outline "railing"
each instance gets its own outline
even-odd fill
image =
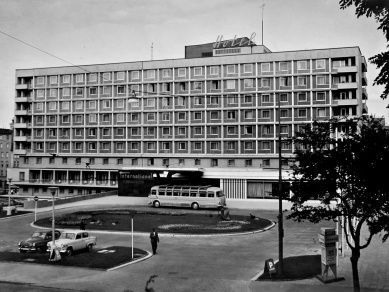
[[[28,181],[24,180],[23,181],[24,183],[43,184],[59,184],[64,185],[62,184],[77,185],[89,185],[110,186],[117,186],[118,182],[117,181],[101,180],[93,180],[68,179],[29,179]]]

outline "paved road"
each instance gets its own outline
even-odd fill
[[[254,282],[250,281],[263,269],[265,260],[269,258],[278,259],[278,232],[276,227],[266,232],[240,236],[208,237],[173,237],[160,234],[161,241],[158,250],[158,254],[148,260],[113,271],[106,272],[77,268],[40,266],[32,264],[8,263],[0,263],[0,278],[9,286],[9,282],[17,282],[28,283],[32,288],[37,286],[53,289],[61,289],[57,291],[144,291],[146,281],[153,275],[158,275],[152,286],[156,292],[165,291],[275,291],[351,291],[352,282],[349,258],[340,259],[340,275],[347,277],[345,281],[324,285],[315,279],[289,282]],[[331,227],[333,223],[325,222],[320,224],[298,223],[287,220],[285,224],[284,257],[300,255],[316,254],[320,252],[317,235],[321,226]],[[360,275],[362,286],[368,288],[389,288],[385,286],[388,276],[386,267],[388,258],[387,245],[380,244],[375,239],[370,257],[366,260],[362,254]],[[0,250],[16,250],[17,242],[30,234],[34,229],[30,225],[34,215],[4,220],[0,220],[0,231],[1,235]],[[130,235],[120,234],[95,234],[98,238],[98,247],[105,247],[113,245],[130,245]],[[152,249],[147,234],[134,236],[134,246],[148,250]],[[255,215],[272,220],[276,220],[277,211],[255,211]],[[380,278],[368,268],[377,268],[385,273]],[[231,210],[229,214],[247,214],[254,211]],[[74,211],[80,207],[56,211],[60,213]],[[0,283],[1,291],[7,287]],[[379,291],[365,289],[361,291]],[[373,261],[378,260],[379,264]]]

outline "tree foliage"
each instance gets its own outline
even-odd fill
[[[356,14],[358,18],[361,16],[366,15],[366,17],[373,17],[379,25],[377,30],[382,30],[385,37],[389,43],[389,0],[340,0],[340,5],[341,9],[345,9],[353,5],[357,6],[356,7]],[[385,85],[384,90],[380,97],[385,100],[389,94],[389,51],[383,52],[374,56],[368,59],[370,62],[376,65],[377,69],[381,69],[379,75],[375,79],[373,85]]]
[[[354,282],[354,287],[359,286],[359,279],[357,269],[357,263],[360,256],[360,251],[369,245],[373,236],[380,233],[384,234],[381,241],[385,242],[389,235],[389,187],[386,170],[389,164],[389,135],[382,124],[382,120],[364,116],[359,118],[341,120],[334,118],[328,121],[314,122],[306,127],[305,131],[296,133],[290,140],[296,147],[294,164],[292,168],[292,191],[294,195],[291,199],[292,205],[291,214],[286,217],[297,221],[307,220],[316,223],[322,220],[336,220],[344,215],[348,222],[349,232],[343,225],[343,232],[351,237],[353,241],[346,240],[352,251],[351,261],[353,266]],[[315,206],[305,204],[314,194],[318,194],[323,199],[322,204]],[[365,223],[369,232],[369,237],[361,240],[361,228]],[[357,219],[357,226],[352,225],[353,218]]]

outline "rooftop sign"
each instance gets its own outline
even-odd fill
[[[250,37],[251,38],[244,37],[236,39],[236,34],[233,40],[223,40],[223,35],[218,36],[216,41],[213,45],[213,49],[218,49],[222,44],[222,48],[230,48],[239,46],[240,47],[245,47],[255,45],[254,41],[253,41],[257,33],[253,32]]]

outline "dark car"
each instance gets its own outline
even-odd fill
[[[43,231],[35,231],[30,238],[24,241],[18,243],[19,252],[24,253],[28,251],[33,251],[42,252],[46,251],[48,242],[52,241],[52,231],[48,231],[47,230]],[[61,233],[57,230],[55,230],[55,239],[59,238]]]

